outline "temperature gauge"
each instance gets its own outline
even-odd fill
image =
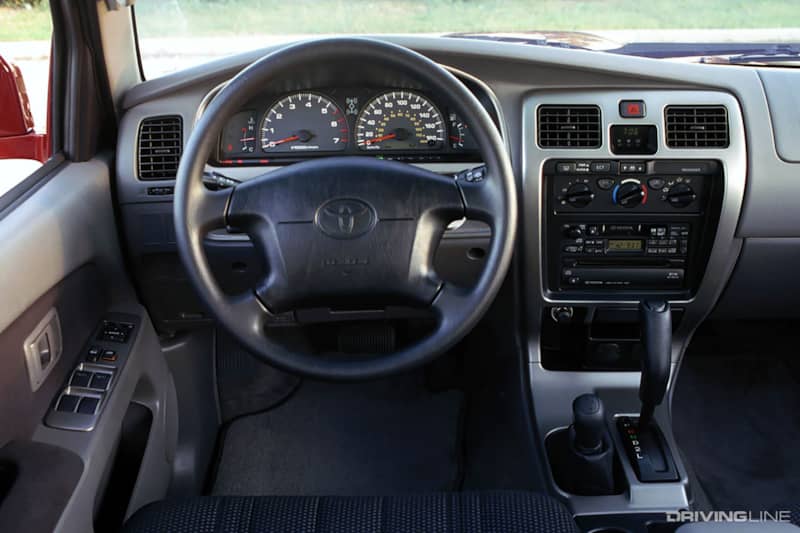
[[[452,149],[458,150],[477,151],[478,147],[471,133],[467,124],[462,121],[456,113],[450,113],[449,116],[450,129],[449,136],[449,142]]]
[[[252,155],[255,151],[257,132],[257,119],[254,111],[250,110],[235,114],[225,127],[222,137],[221,150],[223,158]]]

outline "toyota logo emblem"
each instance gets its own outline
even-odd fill
[[[373,207],[364,201],[356,199],[334,199],[326,202],[320,206],[315,215],[315,224],[324,234],[337,239],[352,239],[368,233],[377,222],[377,215]]]

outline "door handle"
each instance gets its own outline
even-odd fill
[[[41,386],[55,366],[61,355],[63,345],[61,328],[58,313],[53,307],[37,325],[24,342],[24,349],[31,389],[35,392]]]

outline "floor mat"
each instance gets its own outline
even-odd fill
[[[700,350],[712,350],[705,353],[691,348],[681,369],[673,402],[674,427],[677,440],[693,467],[712,504],[718,510],[747,510],[756,511],[772,509],[784,502],[796,500],[800,490],[800,461],[797,454],[797,445],[800,441],[800,368],[793,346],[784,344],[767,346],[779,353],[765,353],[754,350],[756,344],[764,350],[765,338],[774,341],[767,332],[767,336],[755,335],[742,339],[738,346],[701,344]],[[725,356],[708,356],[707,353],[720,353],[720,349],[728,350]]]
[[[213,489],[215,495],[385,495],[457,489],[461,473],[461,422],[463,394],[454,390],[433,394],[424,389],[421,373],[373,382],[344,384],[304,381],[289,400],[270,411],[237,419],[231,423],[225,434]]]
[[[221,419],[223,423],[243,415],[266,410],[284,401],[300,385],[300,378],[272,367],[251,354],[224,331],[218,330],[216,336],[216,372]]]

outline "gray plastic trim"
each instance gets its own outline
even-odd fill
[[[779,157],[786,162],[800,163],[800,144],[796,141],[800,133],[800,82],[800,72],[795,68],[760,69],[759,74],[765,89],[769,111],[769,116],[773,125],[775,145]]]
[[[3,296],[3,303],[0,307],[0,331],[4,330],[42,295],[77,268],[89,262],[97,262],[116,297],[127,298],[132,297],[122,263],[112,209],[108,167],[101,159],[88,162],[68,164],[29,197],[12,209],[0,224],[0,239],[3,249],[0,259],[0,292]]]

